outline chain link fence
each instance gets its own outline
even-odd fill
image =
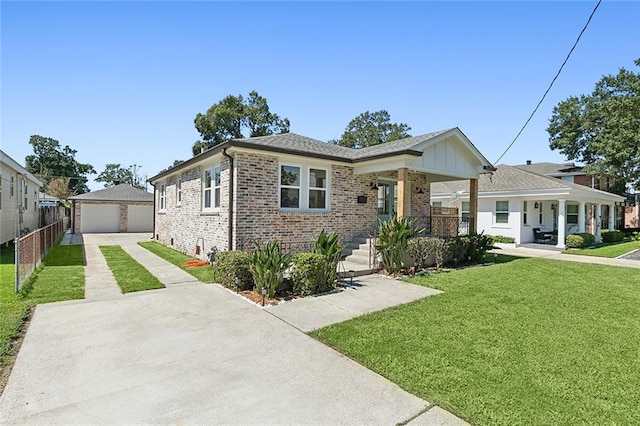
[[[36,230],[18,238],[15,241],[15,293],[19,292],[23,285],[34,271],[40,264],[47,252],[49,248],[53,246],[58,239],[66,230],[68,223],[68,219],[64,218],[52,224]]]

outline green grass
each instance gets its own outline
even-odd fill
[[[106,260],[108,265],[123,293],[142,291],[156,289],[166,287],[158,279],[119,246],[99,246],[101,251]]]
[[[146,242],[138,242],[139,245],[165,260],[179,267],[199,280],[206,283],[213,283],[213,272],[210,265],[200,267],[186,268],[182,265],[193,258],[157,242],[153,241],[148,241]]]
[[[14,250],[12,246],[0,248],[0,366],[4,367],[11,350],[11,343],[19,334],[21,325],[30,315],[32,307],[38,304],[65,300],[80,299],[84,297],[84,262],[83,247],[79,245],[73,246],[55,246],[50,249],[41,266],[35,271],[24,285],[20,293],[14,294]]]
[[[604,243],[598,244],[592,247],[581,249],[575,249],[567,250],[563,253],[610,258],[615,258],[640,248],[640,241],[626,241],[628,242]]]
[[[409,392],[439,405],[474,424],[526,425],[607,424],[640,424],[640,351],[640,275],[635,269],[537,259],[520,259],[505,263],[410,279],[414,283],[444,290],[443,294],[331,326],[311,334],[398,384]]]

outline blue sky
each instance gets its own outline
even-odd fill
[[[490,161],[495,161],[516,135],[552,79],[597,1],[545,2],[185,2],[4,2],[0,2],[1,26],[1,149],[20,163],[32,152],[28,136],[35,134],[54,138],[78,151],[76,158],[102,171],[106,163],[137,164],[150,177],[176,160],[191,158],[191,146],[199,137],[192,119],[228,94],[245,95],[254,89],[267,99],[272,111],[291,120],[291,131],[325,141],[340,136],[350,119],[367,110],[387,109],[393,121],[410,124],[412,135],[458,126]],[[549,150],[546,129],[554,105],[570,96],[590,92],[602,75],[616,74],[620,67],[637,70],[632,61],[640,56],[640,2],[603,2],[543,105],[502,163],[517,164],[527,161],[565,161],[559,153]],[[92,190],[103,188],[100,182],[88,184]]]

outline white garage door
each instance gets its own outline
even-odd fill
[[[153,232],[153,206],[130,205],[128,208],[128,225],[127,232]]]
[[[120,206],[111,204],[94,204],[83,204],[81,208],[81,222],[80,229],[81,233],[95,233],[120,232]]]

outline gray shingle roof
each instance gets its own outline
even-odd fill
[[[515,191],[564,189],[591,192],[594,194],[616,196],[616,195],[559,179],[534,173],[517,167],[505,165],[498,165],[496,170],[492,175],[490,179],[488,174],[479,175],[478,188],[479,193],[486,192]],[[437,182],[431,183],[431,194],[449,194],[460,191],[469,192],[469,180],[463,181]]]
[[[386,155],[401,152],[414,150],[416,146],[437,136],[453,129],[446,129],[422,135],[389,142],[360,149],[353,150],[351,159],[363,159],[382,155]]]
[[[561,175],[565,173],[573,173],[582,171],[583,167],[574,165],[574,163],[557,163],[543,162],[541,163],[537,163],[516,165],[512,167],[515,167],[524,170],[543,175]]]
[[[125,184],[121,184],[116,186],[78,195],[68,199],[72,200],[87,201],[89,200],[96,201],[119,201],[142,202],[153,202],[154,198],[153,194],[141,189]]]
[[[307,155],[311,154],[338,159],[350,159],[353,154],[353,149],[325,142],[293,133],[280,134],[258,137],[229,140],[229,145],[236,146],[265,148],[280,152],[297,153]]]

